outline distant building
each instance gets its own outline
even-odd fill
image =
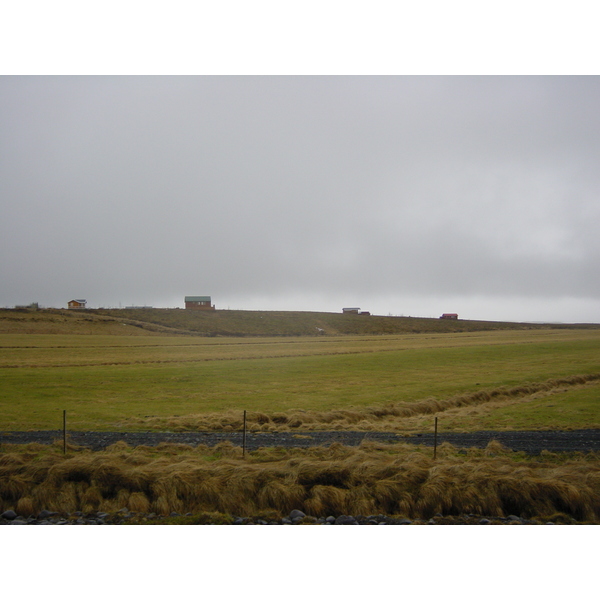
[[[39,310],[39,303],[35,302],[34,302],[27,305],[17,305],[16,304],[15,309],[19,309],[21,310],[26,309],[35,310]]]
[[[342,310],[343,314],[359,314],[360,308],[343,308]]]
[[[86,307],[86,302],[88,302],[84,299],[76,299],[68,302],[68,308],[71,309],[85,309]]]
[[[454,320],[458,319],[458,314],[454,313],[445,313],[440,316],[440,319],[454,319]]]
[[[215,306],[211,304],[211,296],[185,296],[185,309],[206,310],[215,310]]]

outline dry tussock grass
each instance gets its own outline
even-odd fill
[[[447,399],[427,398],[419,401],[392,403],[382,406],[359,409],[341,409],[326,411],[291,410],[286,412],[265,413],[247,411],[247,428],[251,431],[292,431],[300,428],[307,431],[330,430],[389,431],[407,429],[407,419],[412,419],[414,424],[419,423],[419,418],[426,418],[438,413],[469,407],[475,407],[493,403],[497,405],[514,402],[516,398],[530,397],[538,394],[564,390],[600,379],[600,374],[581,375],[511,387],[503,387],[490,390],[484,390],[458,395]],[[175,431],[238,431],[242,429],[243,422],[239,411],[230,410],[225,412],[171,417],[148,417],[131,419],[130,423],[150,428],[168,429]]]
[[[34,514],[35,509],[34,504],[32,498],[27,496],[23,496],[18,500],[15,512],[19,515],[27,517]]]
[[[514,514],[526,517],[564,513],[580,521],[598,522],[600,518],[600,456],[592,454],[566,458],[549,452],[531,460],[492,441],[485,450],[471,449],[466,456],[448,444],[439,446],[437,461],[432,460],[431,449],[420,449],[408,444],[386,445],[365,441],[358,449],[337,445],[301,449],[262,449],[241,460],[240,449],[227,444],[218,449],[164,446],[160,448],[125,448],[121,445],[104,452],[72,451],[65,456],[54,448],[44,448],[38,457],[25,450],[5,445],[0,449],[0,510],[12,509],[25,516],[47,509],[59,512],[115,511],[125,508],[138,513],[154,512],[158,514],[215,512],[247,516],[265,513],[284,515],[296,507],[315,517],[344,514],[363,515],[385,513],[426,519],[437,513],[452,515],[471,513],[499,516]]]
[[[326,485],[316,485],[311,488],[309,493],[303,504],[306,513],[313,516],[336,515],[347,514],[346,497],[348,493],[347,489]]]

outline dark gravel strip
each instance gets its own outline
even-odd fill
[[[600,429],[568,431],[483,431],[471,433],[438,433],[438,445],[446,441],[455,446],[465,448],[472,447],[483,448],[493,439],[513,450],[537,455],[543,450],[555,452],[579,452],[600,451]],[[246,447],[249,451],[268,446],[303,447],[329,445],[335,442],[350,446],[357,446],[364,440],[386,443],[404,442],[432,446],[434,442],[433,433],[416,434],[409,437],[394,433],[380,432],[332,431],[300,432],[274,432],[246,433]],[[242,432],[78,432],[68,432],[68,442],[100,451],[118,441],[123,441],[132,446],[144,445],[154,446],[162,442],[177,443],[195,446],[202,444],[210,446],[227,441],[237,446],[242,446]],[[56,440],[62,441],[62,430],[52,431],[0,432],[0,443],[24,444],[33,442],[49,444]]]
[[[60,513],[43,510],[36,515],[25,516],[19,515],[12,510],[4,511],[0,516],[0,525],[109,525],[158,523],[188,525],[208,524],[221,525],[508,525],[579,524],[568,515],[558,515],[555,521],[537,518],[527,519],[514,515],[503,517],[469,514],[445,516],[439,513],[429,519],[411,519],[381,514],[377,515],[361,516],[341,515],[315,518],[297,509],[292,510],[287,517],[266,520],[262,517],[242,517],[231,515],[214,515],[188,513],[184,515],[174,512],[168,516],[151,513],[147,514],[131,512],[125,507],[114,513],[94,512],[85,514],[80,511],[72,513]]]
[[[543,450],[554,452],[581,452],[600,451],[600,429],[591,429],[589,430],[559,431],[485,431],[470,433],[446,433],[438,437],[438,444],[445,441],[455,446],[466,448],[471,447],[484,448],[492,439],[515,451],[523,451],[529,454],[538,454]],[[417,443],[433,446],[433,434],[427,433],[416,438],[423,441]]]

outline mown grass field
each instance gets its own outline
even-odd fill
[[[248,410],[250,426],[256,429],[350,429],[412,431],[430,428],[433,413],[446,430],[572,428],[600,428],[600,360],[600,329],[539,328],[390,335],[355,335],[255,338],[146,335],[83,335],[0,333],[0,411],[3,430],[58,429],[62,424],[62,410],[67,410],[70,430],[145,430],[234,429],[240,427],[242,410]]]

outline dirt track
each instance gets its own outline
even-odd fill
[[[448,433],[438,434],[437,445],[446,442],[458,447],[474,447],[483,448],[493,439],[516,451],[524,451],[530,454],[538,454],[543,450],[554,452],[579,452],[600,451],[600,429],[569,431],[506,431],[502,432],[486,431],[470,433]],[[388,443],[403,442],[433,446],[434,440],[433,433],[418,434],[408,437],[393,433],[338,431],[246,433],[246,447],[249,451],[266,446],[305,447],[330,444],[336,442],[346,445],[355,446],[366,440]],[[69,443],[100,450],[121,440],[132,446],[143,445],[152,446],[165,442],[193,445],[204,444],[211,446],[227,441],[237,446],[242,446],[242,433],[190,432],[180,433],[158,432],[68,432]],[[62,431],[0,432],[0,443],[24,444],[32,442],[50,444],[55,440],[62,440]]]

